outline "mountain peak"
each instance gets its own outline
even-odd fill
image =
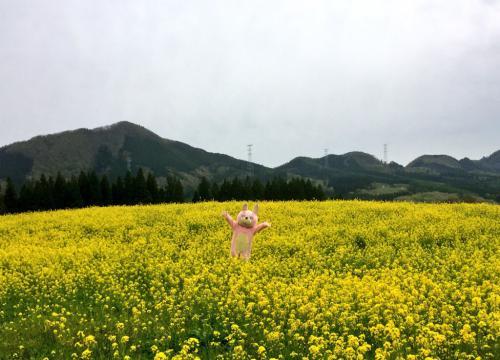
[[[353,151],[343,154],[342,156],[346,158],[351,158],[358,162],[360,166],[361,165],[380,165],[381,163],[379,159],[372,155],[361,151]]]
[[[119,121],[115,123],[98,128],[95,130],[103,128],[103,129],[122,128],[135,129],[140,128],[145,129],[144,127],[138,124],[133,123],[129,121],[123,120],[124,121]]]
[[[490,170],[496,171],[500,171],[500,150],[499,150],[486,157],[484,157],[480,160],[478,162]]]
[[[493,160],[500,161],[500,150],[499,150],[495,152],[494,152],[489,156],[486,158]]]
[[[159,136],[153,132],[146,128],[138,124],[133,123],[128,121],[120,121],[109,125],[103,126],[92,129],[90,131],[98,132],[102,131],[107,132],[116,132],[121,134],[130,135],[145,135],[157,138],[159,138]]]
[[[438,155],[423,155],[417,158],[408,164],[407,167],[413,168],[416,167],[441,166],[452,168],[461,168],[459,161],[453,157],[448,155],[440,154]]]

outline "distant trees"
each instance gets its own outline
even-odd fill
[[[164,189],[160,189],[159,193],[161,198],[165,199],[165,202],[170,202],[179,203],[184,201],[184,193],[183,186],[181,182],[178,178],[171,176],[167,176],[167,184]]]
[[[314,185],[309,179],[295,178],[288,181],[282,178],[274,178],[268,181],[264,184],[257,178],[253,179],[247,176],[243,181],[236,177],[231,180],[225,179],[220,185],[216,183],[211,183],[204,177],[201,178],[198,186],[193,196],[193,202],[215,200],[220,201],[239,200],[324,200],[326,197],[321,185]]]
[[[159,186],[153,174],[149,173],[145,176],[144,171],[140,168],[135,175],[129,172],[125,173],[124,180],[118,176],[114,182],[110,182],[106,175],[100,177],[93,171],[80,173],[78,177],[64,178],[59,172],[55,178],[46,176],[42,174],[39,179],[26,182],[21,187],[18,193],[14,184],[10,178],[7,179],[5,191],[2,201],[3,205],[3,211],[11,213],[27,211],[74,208],[85,206],[97,206],[132,204],[150,204],[168,202],[184,202],[184,190],[180,180],[172,176],[167,177],[164,187]]]
[[[193,198],[193,202],[195,202],[213,200],[214,198],[212,195],[211,186],[208,180],[204,177],[202,177],[198,186],[194,193]]]
[[[152,173],[139,169],[135,175],[128,171],[123,177],[119,176],[112,182],[106,175],[98,176],[95,171],[81,172],[76,176],[65,178],[59,173],[54,177],[43,174],[37,179],[25,182],[18,190],[12,180],[8,177],[3,189],[0,189],[0,212],[11,213],[29,211],[75,208],[88,206],[127,205],[140,204],[179,203],[184,201],[184,189],[180,180],[173,176],[168,176],[161,187]],[[211,182],[206,178],[202,177],[193,195],[192,202],[208,201],[253,200],[325,200],[325,195],[321,185],[315,185],[309,179],[295,178],[288,180],[279,177],[271,179],[264,183],[258,178],[247,177],[242,179],[235,177],[231,179],[224,179],[221,183]]]
[[[7,181],[6,188],[3,201],[6,209],[7,210],[12,208],[15,212],[18,208],[18,200],[16,190],[14,185],[11,179],[7,177]]]

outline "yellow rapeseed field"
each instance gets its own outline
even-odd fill
[[[98,208],[0,216],[0,359],[227,359],[364,359],[500,359],[500,207],[495,205],[385,203],[352,201],[329,201],[324,202],[264,202],[260,204],[259,220],[270,222],[273,226],[255,237],[251,260],[247,262],[229,258],[231,231],[220,214],[225,209],[235,216],[241,208],[240,202]]]

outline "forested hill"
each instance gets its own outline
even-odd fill
[[[129,169],[133,174],[140,168],[152,172],[158,177],[173,175],[180,177],[188,186],[196,184],[201,176],[218,180],[246,174],[248,163],[223,154],[211,153],[174,140],[164,139],[143,127],[129,122],[119,122],[109,126],[93,129],[81,129],[43,136],[38,136],[26,141],[14,143],[0,149],[0,178],[10,177],[16,182],[20,182],[29,177],[38,177],[42,174],[55,176],[59,172],[64,176],[78,175],[80,171],[95,170],[98,175],[105,174],[112,178],[123,174]],[[267,176],[271,170],[263,166],[255,164],[253,168],[256,175],[260,177]]]
[[[329,155],[325,157],[315,159],[304,157],[298,157],[274,170],[290,175],[296,175],[322,180],[327,183],[329,188],[333,188],[337,197],[388,200],[397,199],[423,201],[481,201],[486,198],[500,203],[500,150],[479,160],[471,160],[467,158],[458,160],[446,155],[425,155],[416,159],[405,166],[392,162],[386,164],[371,155],[360,152],[352,152],[341,155]]]
[[[27,180],[39,178],[41,174],[55,177],[59,171],[66,178],[84,171],[94,170],[98,175],[106,175],[111,179],[122,176],[129,170],[134,173],[140,168],[153,173],[159,179],[172,175],[180,179],[188,195],[193,194],[202,176],[215,183],[236,177],[244,178],[249,174],[248,162],[222,154],[208,152],[181,142],[163,138],[143,127],[129,122],[119,122],[109,126],[93,129],[81,129],[37,137],[0,148],[0,185],[9,176],[19,185]],[[252,163],[254,176],[264,181],[277,177],[297,177],[308,178],[324,187],[328,196],[343,198],[393,199],[398,198],[418,200],[462,200],[479,201],[483,199],[500,201],[500,150],[479,160],[463,159],[458,160],[446,155],[425,155],[417,158],[405,167],[393,162],[386,164],[373,156],[362,152],[355,152],[318,158],[298,157],[276,168],[270,168]]]

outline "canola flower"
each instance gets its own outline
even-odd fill
[[[97,208],[0,216],[0,359],[410,359],[500,359],[500,207],[495,205],[390,203],[351,201],[322,202],[266,202],[260,204],[260,218],[273,223],[273,228],[256,237],[249,263],[229,258],[230,232],[220,214],[222,209],[237,213],[241,202]]]

